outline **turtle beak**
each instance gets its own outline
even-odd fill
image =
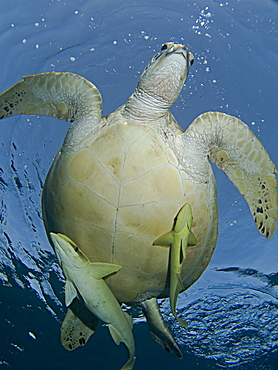
[[[166,57],[167,56],[172,54],[176,54],[178,58],[177,59],[175,58],[178,62],[180,62],[180,58],[178,57],[182,56],[185,60],[188,68],[192,65],[194,61],[194,57],[192,53],[188,51],[188,49],[185,45],[179,44],[173,44],[167,51]]]
[[[181,44],[173,44],[171,48],[169,48],[168,53],[180,53],[184,55],[186,58],[186,54],[188,53],[188,50],[186,46]]]

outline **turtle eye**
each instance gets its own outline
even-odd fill
[[[167,44],[163,44],[161,48],[161,51],[163,51],[167,49]]]
[[[189,52],[188,55],[190,66],[192,66],[194,62],[194,58],[193,54]]]

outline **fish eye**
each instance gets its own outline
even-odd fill
[[[191,67],[192,66],[194,62],[194,60],[193,58],[190,62]]]
[[[161,48],[161,51],[163,51],[167,49],[167,44],[163,44]]]
[[[74,248],[75,252],[78,252],[79,251],[78,247],[76,247]]]

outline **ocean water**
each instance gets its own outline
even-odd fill
[[[133,90],[144,67],[165,41],[184,42],[195,55],[195,61],[181,96],[171,109],[184,130],[196,116],[206,111],[217,110],[240,117],[263,142],[274,162],[278,165],[277,97],[278,93],[278,2],[273,0],[161,0],[124,1],[92,0],[42,0],[38,1],[2,0],[0,16],[0,90],[4,91],[25,75],[50,71],[68,71],[80,74],[97,85],[103,96],[103,110],[106,115],[125,102]],[[64,281],[55,256],[47,241],[42,223],[40,200],[44,179],[55,154],[61,144],[69,124],[46,117],[18,116],[1,121],[0,166],[0,364],[3,368],[18,369],[77,369],[81,366],[92,369],[117,370],[126,362],[125,346],[116,347],[105,327],[100,327],[85,347],[69,353],[61,346],[59,338],[61,322],[65,314],[64,295]],[[181,329],[170,313],[168,301],[161,301],[161,309],[181,347],[184,358],[179,360],[168,354],[151,339],[145,322],[138,311],[133,310],[137,360],[134,369],[191,369],[216,369],[233,367],[237,369],[278,369],[278,280],[277,269],[278,263],[277,232],[271,240],[264,240],[256,230],[244,199],[221,171],[215,169],[218,191],[220,221],[218,246],[208,268],[196,283],[179,297],[178,311],[189,323],[188,330]]]

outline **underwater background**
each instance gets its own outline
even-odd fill
[[[183,42],[195,56],[195,61],[180,97],[171,109],[180,124],[185,130],[195,117],[206,111],[217,110],[239,117],[255,132],[278,167],[278,100],[278,2],[273,0],[144,0],[140,1],[80,0],[0,0],[0,86],[1,92],[20,80],[21,76],[50,71],[68,71],[80,74],[97,85],[103,97],[103,115],[107,114],[126,102],[146,64],[166,41]],[[117,370],[125,363],[127,355],[123,344],[115,346],[106,327],[100,327],[85,347],[67,353],[60,343],[60,326],[66,311],[64,303],[64,280],[43,228],[40,201],[43,183],[49,167],[70,124],[47,117],[17,116],[0,121],[0,364],[2,369],[77,369],[81,366],[87,369]],[[184,358],[179,360],[164,351],[151,337],[141,312],[132,308],[137,357],[134,370],[151,369],[217,369],[233,367],[237,369],[278,369],[278,251],[277,232],[271,240],[265,240],[256,230],[246,202],[224,174],[214,167],[217,181],[220,219],[218,245],[208,268],[197,282],[179,297],[178,311],[190,326],[187,330],[180,327],[170,313],[168,300],[161,301],[161,309],[181,348]]]

